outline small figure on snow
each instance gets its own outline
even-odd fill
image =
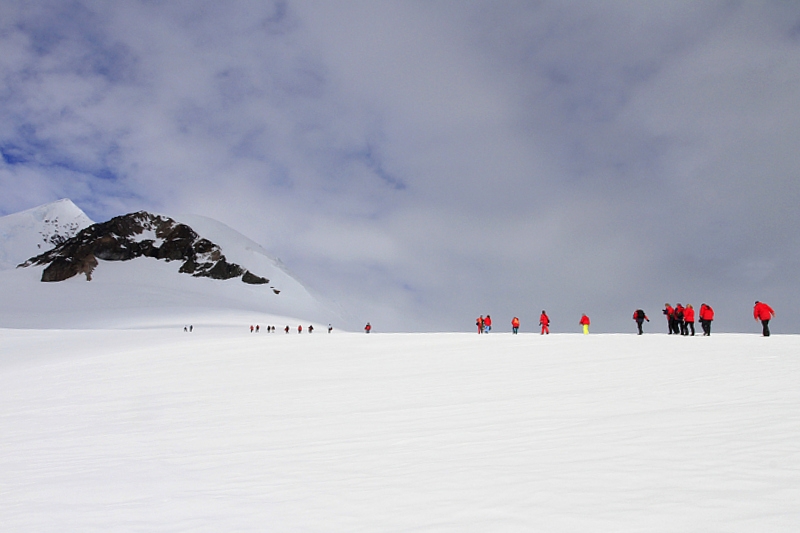
[[[702,303],[699,312],[699,319],[704,336],[710,336],[711,332],[711,323],[714,318],[714,312],[712,308],[705,303]]]
[[[368,321],[364,329],[367,334],[369,334],[372,328],[371,324]]]
[[[492,321],[490,315],[487,314],[485,319],[484,320],[484,333],[488,334],[491,330]]]
[[[674,313],[674,309],[672,307],[669,303],[665,303],[665,309],[662,310],[662,313],[666,316],[668,323],[668,334],[672,335],[676,328]]]
[[[519,326],[520,326],[520,322],[518,317],[513,317],[511,322],[512,328],[512,333],[514,334],[518,334]]]
[[[329,335],[331,333],[333,329],[331,324],[329,324],[328,327],[328,331]]]
[[[582,316],[579,322],[580,326],[581,324],[583,328],[583,334],[588,336],[589,332],[590,320],[588,316],[586,314],[582,314]]]
[[[645,313],[642,309],[637,309],[633,314],[633,319],[636,321],[638,329],[638,335],[642,335],[643,333],[642,325],[645,320],[649,323],[649,319]]]
[[[684,319],[684,325],[683,327],[686,332],[686,335],[695,336],[695,312],[693,306],[688,303],[684,310],[683,321]],[[691,332],[689,335],[689,329]]]
[[[308,328],[308,332],[310,335],[313,331],[314,330],[313,325],[309,325]]]
[[[542,312],[540,316],[540,320],[539,324],[541,327],[541,335],[549,334],[549,328],[550,320],[544,309]]]
[[[290,330],[290,327],[287,325],[284,330],[286,334],[287,333],[288,334]]]
[[[482,334],[483,333],[484,323],[484,319],[483,315],[479,315],[481,316],[476,320],[476,325],[478,330],[478,334]]]
[[[775,311],[767,304],[756,300],[753,313],[756,321],[760,320],[762,324],[762,332],[763,336],[770,336],[769,323],[770,319],[775,317]]]

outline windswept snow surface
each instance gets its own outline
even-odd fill
[[[436,532],[537,531],[559,532],[798,531],[800,522],[800,336],[715,335],[709,338],[622,335],[398,334],[252,334],[244,328],[199,328],[188,334],[179,329],[85,330],[0,330],[0,530],[17,532],[110,531]]]

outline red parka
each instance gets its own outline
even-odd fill
[[[756,302],[754,309],[754,318],[760,320],[769,320],[775,316],[775,312],[768,304],[761,302]]]
[[[687,322],[694,322],[695,320],[695,312],[693,308],[691,307],[686,307],[684,310],[684,320]]]
[[[713,309],[709,306],[704,304],[700,310],[700,319],[707,321],[713,321],[714,317],[714,313]]]
[[[590,325],[590,320],[588,316],[584,314],[581,318],[579,324],[584,325]]]

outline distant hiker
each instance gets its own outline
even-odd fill
[[[369,334],[372,328],[371,324],[368,321],[364,329],[367,334]]]
[[[484,320],[484,332],[488,334],[491,330],[492,321],[490,315],[487,314],[486,318]]]
[[[301,334],[303,330],[303,329],[302,325],[298,325],[297,330],[299,334]]]
[[[691,330],[691,336],[695,336],[695,325],[694,327],[695,319],[695,312],[693,307],[691,304],[687,304],[686,308],[684,310],[684,330],[686,330],[688,335],[688,330]]]
[[[669,303],[665,303],[665,309],[661,312],[666,316],[668,323],[668,334],[673,334],[675,327],[674,309]]]
[[[714,318],[714,313],[713,309],[706,304],[702,303],[699,312],[699,319],[703,332],[703,336],[710,336],[711,332],[711,323]]]
[[[643,333],[642,325],[645,320],[649,323],[649,319],[645,313],[642,309],[637,309],[633,315],[633,319],[636,321],[638,329],[638,335],[642,335]]]
[[[540,316],[540,320],[539,324],[541,327],[541,335],[549,334],[549,326],[550,320],[544,309],[542,312]]]
[[[256,334],[257,333],[260,331],[260,326],[258,325],[256,325],[255,330]]]
[[[686,327],[684,316],[685,309],[679,302],[674,309],[674,316],[675,334],[679,334],[683,336],[688,334]]]
[[[250,331],[252,334],[254,330],[254,326],[252,325],[250,325]]]
[[[309,334],[313,333],[314,327],[313,329],[313,325],[309,325],[308,328],[308,332]]]
[[[520,323],[519,319],[517,317],[513,317],[512,322],[511,320],[512,329],[512,333],[514,334],[518,334]]]
[[[191,325],[189,325],[189,332],[192,332],[193,330],[193,326]]]
[[[588,316],[584,314],[583,314],[579,322],[580,326],[581,324],[583,328],[583,334],[588,336],[589,332],[590,320]]]
[[[184,326],[183,330],[184,332],[188,332],[188,327],[186,326]]]
[[[476,318],[476,325],[478,330],[478,334],[482,334],[483,333],[484,323],[484,319],[482,314],[477,320]]]
[[[328,327],[328,331],[329,335],[331,333],[333,329],[330,323]]]
[[[290,327],[287,325],[284,330],[286,334],[287,333],[288,334],[290,330]]]
[[[763,336],[770,336],[769,323],[770,319],[775,317],[775,311],[767,304],[756,300],[753,313],[755,320],[760,320],[762,324],[762,332]]]

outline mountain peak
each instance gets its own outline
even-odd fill
[[[141,211],[115,217],[107,222],[93,224],[70,238],[58,243],[55,248],[30,259],[19,266],[45,266],[40,280],[47,282],[63,281],[82,273],[90,281],[92,273],[98,265],[98,259],[106,261],[126,261],[141,257],[148,257],[168,261],[178,260],[183,262],[179,271],[197,277],[207,277],[215,279],[228,279],[240,277],[247,284],[267,284],[269,280],[251,273],[239,265],[228,262],[218,245],[199,235],[190,227],[165,216]]]
[[[91,219],[69,199],[62,199],[54,202],[42,205],[0,218],[0,239],[3,243],[0,247],[0,270],[12,268],[29,258],[48,250],[74,236],[81,230],[94,223]]]

